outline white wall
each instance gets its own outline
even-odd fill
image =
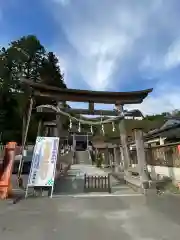
[[[154,174],[155,172],[156,176],[158,174],[164,176],[170,177],[172,180],[176,181],[180,181],[180,168],[173,167],[159,166],[154,166],[148,165],[148,171],[153,173]]]
[[[152,177],[153,176],[157,175],[164,176],[171,178],[174,181],[180,181],[180,168],[174,167],[159,166],[155,166],[149,165],[147,167],[149,172],[152,173]],[[138,166],[135,164],[133,164],[132,167],[135,168]]]

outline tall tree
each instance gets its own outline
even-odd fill
[[[54,86],[62,88],[66,88],[66,86],[64,82],[64,77],[62,73],[61,72],[59,65],[58,59],[53,52],[49,52],[46,57],[43,58],[42,63],[40,70],[40,75],[43,82],[43,83]]]
[[[39,40],[34,36],[32,35],[28,35],[30,36],[23,37],[16,41],[11,42],[10,47],[10,49],[14,55],[14,61],[16,62],[16,66],[20,74],[21,72],[24,78],[32,79],[35,82],[39,80],[39,69],[41,66],[42,60],[45,55],[45,49],[41,44]]]
[[[22,116],[25,111],[25,107],[28,99],[27,88],[22,85],[19,80],[24,77],[36,82],[43,82],[50,85],[62,87],[62,88],[66,87],[63,80],[63,76],[61,73],[57,58],[52,52],[46,53],[45,49],[40,42],[35,36],[29,35],[30,36],[25,36],[17,40],[10,43],[8,49],[2,48],[0,51],[0,114],[1,112],[0,121],[0,133],[3,129],[7,134],[7,129],[11,129],[11,135],[13,131],[16,136],[15,131],[21,132]],[[4,138],[7,140],[12,140],[13,137],[6,134],[9,136]],[[33,117],[33,126],[37,125],[36,124],[36,119],[37,118]],[[18,120],[12,124],[12,119]],[[14,131],[12,128],[13,125]]]

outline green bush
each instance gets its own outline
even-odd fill
[[[102,154],[98,154],[96,161],[96,166],[100,168],[102,166],[103,160]]]

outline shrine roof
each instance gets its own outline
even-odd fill
[[[29,85],[34,91],[34,95],[38,98],[48,98],[55,99],[59,101],[66,101],[83,102],[87,102],[91,101],[95,103],[116,104],[116,103],[125,104],[131,104],[140,103],[147,97],[149,93],[151,93],[153,89],[147,89],[139,91],[121,92],[99,91],[82,90],[76,89],[64,89],[43,84],[39,83],[35,83],[29,80],[23,80],[22,83]]]

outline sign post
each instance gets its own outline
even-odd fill
[[[51,188],[51,192],[50,197],[52,197],[54,185],[54,180],[55,176],[56,166],[58,152],[59,142],[59,138],[57,137],[37,137],[35,146],[33,154],[30,172],[27,185],[25,197],[27,197],[28,193],[28,188],[33,187],[31,188],[38,187],[42,187]]]

